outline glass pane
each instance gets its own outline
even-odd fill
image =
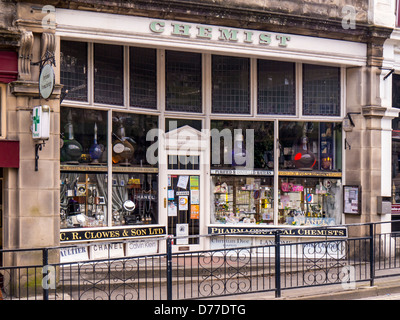
[[[245,58],[222,56],[214,55],[212,58],[212,112],[217,113],[240,114],[250,114],[250,92],[249,87],[250,81],[249,77],[250,73],[250,59]]]
[[[245,223],[254,224],[258,223],[273,224],[273,177],[249,177],[227,176],[213,176],[211,188],[212,192],[212,206],[211,223]]]
[[[296,114],[295,97],[295,64],[293,63],[264,60],[258,60],[258,113],[263,114],[271,114],[294,115]]]
[[[400,108],[400,75],[396,74],[392,74],[392,107],[395,108]]]
[[[156,50],[147,48],[136,48],[130,47],[130,106],[154,109],[157,109],[157,65]]]
[[[65,172],[61,172],[60,200],[61,210],[60,214],[61,228],[95,227],[107,226],[107,178],[105,173],[94,174]]]
[[[62,145],[60,155],[61,163],[72,165],[82,164],[89,165],[107,165],[107,112],[88,109],[68,108],[64,107],[61,110],[61,127]]]
[[[68,92],[67,97],[66,95],[65,100],[88,101],[87,82],[87,43],[81,42],[65,41],[61,41],[60,58],[60,82]]]
[[[200,215],[200,177],[196,175],[187,176],[183,175],[168,175],[168,205],[167,209],[168,219],[168,234],[179,237],[187,235],[190,236],[199,235]],[[199,238],[180,238],[176,240],[175,244],[199,244]]]
[[[340,68],[314,65],[303,64],[303,115],[310,115],[335,116],[340,116]]]
[[[166,110],[171,111],[195,112],[200,113],[202,112],[202,71],[201,54],[196,53],[192,53],[172,51],[166,51]]]
[[[202,121],[200,120],[186,119],[180,119],[166,118],[166,132],[182,127],[186,125],[187,125],[199,131],[203,130],[202,129]]]
[[[306,170],[341,171],[341,123],[300,122],[279,122],[279,146],[280,150],[279,165],[279,169],[294,170]]]
[[[98,103],[116,105],[124,105],[123,94],[123,47],[121,46],[101,44],[94,44],[94,65],[95,69],[94,76],[94,101]]]
[[[158,223],[158,199],[157,195],[158,189],[158,175],[149,173],[137,173],[115,174],[114,172],[112,183],[112,197],[113,201],[112,206],[113,211],[112,216],[112,225],[131,225],[154,224]]]
[[[279,177],[279,208],[278,206],[279,215],[278,223],[292,225],[336,225],[341,223],[341,210],[340,210],[342,198],[341,193],[341,180],[329,178],[325,179],[313,178],[289,178]]]
[[[149,131],[158,128],[158,117],[149,115],[136,114],[117,112],[113,112],[113,117],[112,121],[113,125],[112,138],[113,143],[112,156],[112,161],[115,166],[136,166],[145,167],[158,166],[151,159],[147,159],[147,150],[152,146],[157,146],[157,141],[151,141],[146,138]],[[158,156],[157,152],[154,156]]]
[[[254,169],[260,169],[271,170],[274,166],[274,155],[273,151],[274,139],[274,124],[270,121],[244,121],[222,120],[211,120],[211,141],[212,145],[211,160],[211,168],[231,168],[244,166],[251,167],[251,158],[254,158]]]

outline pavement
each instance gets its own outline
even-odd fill
[[[275,296],[275,292],[268,292],[254,293],[213,298],[207,299],[208,300],[250,300],[254,301],[261,300],[400,300],[400,277],[393,277],[389,278],[376,279],[371,287],[369,281],[356,283],[352,288],[344,288],[341,284],[337,285],[333,285],[282,290],[281,297],[277,298]]]

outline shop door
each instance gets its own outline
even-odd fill
[[[199,131],[189,126],[185,126],[169,131],[166,135],[165,153],[166,161],[165,175],[163,175],[162,190],[166,190],[164,201],[164,212],[168,235],[179,238],[174,240],[173,251],[191,250],[197,250],[202,248],[203,244],[199,237],[204,231],[204,199],[205,185],[204,181],[205,171],[206,136]]]
[[[168,234],[178,237],[174,240],[174,245],[179,245],[183,246],[188,245],[199,245],[200,243],[199,238],[194,236],[198,236],[200,232],[200,174],[188,173],[183,174],[181,173],[178,174],[170,172],[168,175],[168,202],[167,206],[168,224]]]

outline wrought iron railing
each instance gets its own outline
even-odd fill
[[[294,242],[282,241],[281,230],[274,230],[274,241],[267,245],[228,248],[227,236],[223,235],[225,246],[219,249],[184,252],[173,252],[173,238],[158,238],[159,243],[165,243],[166,252],[158,254],[65,263],[59,263],[60,252],[64,247],[9,250],[2,250],[3,264],[0,268],[0,285],[2,300],[27,299],[86,300],[93,299],[116,300],[161,300],[198,299],[259,292],[274,292],[276,297],[280,297],[283,290],[337,284],[347,287],[361,281],[369,281],[373,286],[375,279],[400,275],[400,242],[398,233],[384,231],[384,223],[347,225],[349,237],[306,242]],[[25,265],[25,261],[32,261],[33,256],[39,262],[35,265]],[[366,236],[354,237],[362,227]]]

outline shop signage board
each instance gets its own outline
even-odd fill
[[[113,40],[140,44],[150,46],[172,46],[187,50],[211,50],[227,53],[239,53],[257,55],[265,57],[274,57],[278,55],[283,59],[302,59],[306,61],[312,61],[341,63],[345,65],[366,65],[366,44],[347,41],[264,31],[194,23],[173,20],[155,19],[143,17],[119,15],[117,20],[114,14],[91,12],[58,8],[56,17],[57,31],[60,36],[91,38],[98,41]],[[72,15],[76,19],[71,19]]]
[[[391,207],[391,214],[400,215],[400,204],[392,204]]]
[[[323,227],[314,227],[292,228],[269,228],[242,226],[208,226],[208,234],[217,235],[237,235],[239,234],[243,236],[274,236],[279,229],[281,236],[297,236],[308,237],[347,237],[347,228],[343,227],[333,227],[329,228]]]
[[[47,100],[51,95],[54,89],[55,83],[55,76],[53,68],[50,64],[45,64],[41,70],[39,78],[39,92],[42,98]]]
[[[361,214],[361,187],[356,185],[344,185],[343,188],[343,209],[345,214]]]
[[[163,226],[154,226],[150,227],[133,227],[107,229],[85,230],[62,230],[60,233],[60,241],[63,242],[81,241],[98,240],[108,240],[115,239],[130,238],[154,236],[161,236],[166,234],[166,228]]]

